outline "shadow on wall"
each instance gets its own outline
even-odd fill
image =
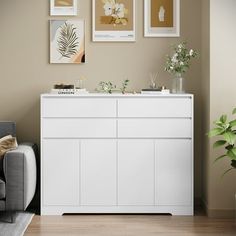
[[[40,99],[36,99],[38,100],[35,102],[30,106],[27,107],[30,109],[28,109],[24,112],[21,111],[21,115],[17,121],[16,119],[17,129],[17,134],[18,142],[33,142],[38,144],[39,146],[40,142]]]

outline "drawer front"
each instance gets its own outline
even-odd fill
[[[192,99],[190,98],[137,98],[135,99],[119,99],[118,102],[118,116],[121,117],[191,117],[192,115]]]
[[[60,98],[56,97],[58,98],[43,98],[42,103],[42,117],[115,117],[116,115],[116,100],[114,99],[103,99],[99,98],[95,99],[93,98]]]
[[[42,133],[43,138],[115,138],[116,136],[116,121],[112,119],[68,119],[64,118],[60,119],[49,119],[45,118],[42,123],[43,127],[43,135]]]
[[[192,120],[187,118],[185,119],[170,119],[167,118],[163,119],[122,119],[118,121],[118,138],[191,138],[192,136]]]

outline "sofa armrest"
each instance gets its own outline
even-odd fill
[[[7,152],[4,157],[4,172],[6,180],[6,210],[18,210],[20,211],[25,210],[33,198],[35,193],[36,185],[36,161],[34,152],[31,144],[27,143],[28,144],[22,144],[17,147],[17,149]]]

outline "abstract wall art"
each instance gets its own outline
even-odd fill
[[[179,37],[180,35],[180,0],[144,0],[144,35],[146,37]]]
[[[85,62],[85,41],[84,20],[51,20],[50,23],[50,63],[70,63],[79,64]]]

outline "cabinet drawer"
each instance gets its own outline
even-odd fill
[[[43,127],[43,138],[115,138],[116,136],[116,121],[111,119],[69,119],[65,118],[59,119],[51,119],[45,118],[42,123]]]
[[[115,117],[116,115],[116,100],[114,99],[104,99],[96,98],[98,99],[90,98],[60,98],[56,97],[58,98],[43,98],[42,105],[42,117]]]
[[[119,99],[118,102],[118,116],[121,117],[191,117],[192,115],[192,100],[189,96],[189,98],[146,98],[124,99]]]
[[[187,118],[185,119],[178,119],[167,118],[163,119],[122,119],[118,121],[118,138],[191,138],[192,134],[192,120]]]

